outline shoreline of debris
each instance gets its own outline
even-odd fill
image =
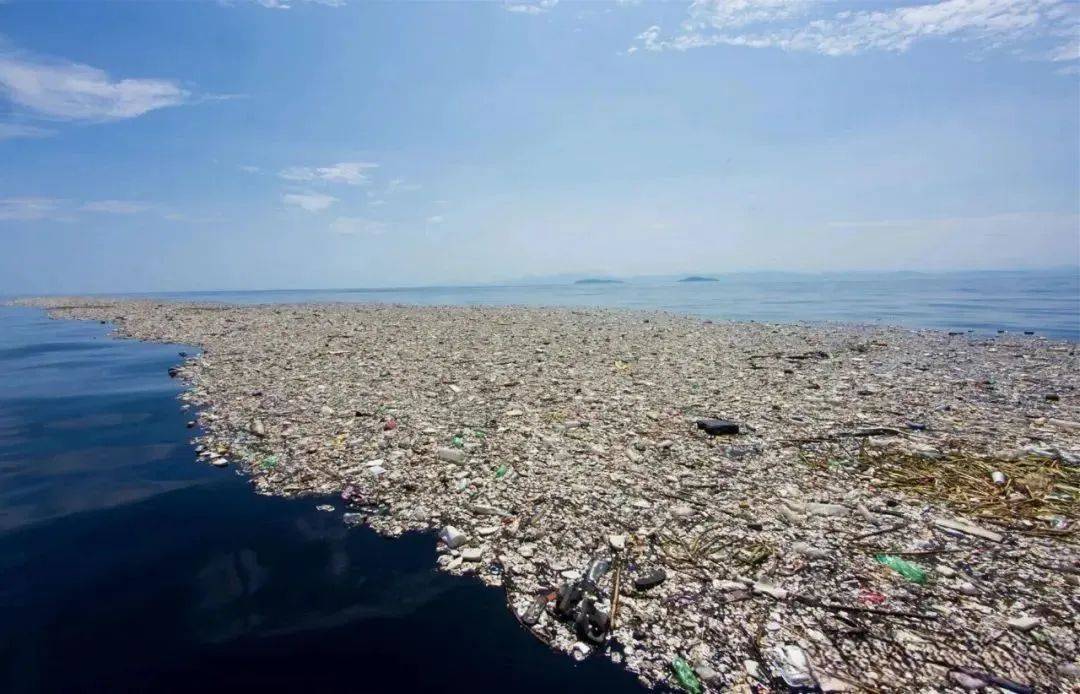
[[[108,321],[126,338],[198,345],[203,352],[169,371],[189,383],[182,397],[198,414],[200,459],[243,468],[260,494],[341,494],[347,523],[364,523],[389,536],[419,530],[438,532],[438,567],[505,587],[509,611],[538,639],[575,657],[606,656],[638,674],[643,682],[700,691],[907,691],[991,688],[1019,692],[1080,686],[1080,560],[1074,531],[1080,498],[1080,379],[1075,345],[1019,336],[985,337],[898,328],[721,323],[664,313],[561,309],[327,304],[253,306],[51,298],[18,302],[47,309],[54,317]]]

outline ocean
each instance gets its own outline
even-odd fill
[[[418,534],[390,540],[342,524],[336,498],[281,499],[257,496],[241,475],[196,463],[177,382],[166,374],[193,347],[110,339],[107,324],[49,320],[41,310],[0,306],[0,692],[183,691],[202,689],[357,691],[639,691],[635,677],[599,657],[580,663],[551,652],[516,625],[499,591],[434,571],[434,536]],[[817,277],[728,277],[716,282],[639,281],[623,283],[371,290],[224,292],[151,295],[156,297],[251,303],[320,301],[597,306],[682,312],[718,320],[891,324],[988,334],[1003,330],[1067,340],[1080,340],[1080,279],[1075,272]],[[315,510],[327,502],[337,507],[332,513]]]
[[[592,306],[641,310],[662,310],[696,315],[715,320],[782,322],[881,324],[987,334],[1032,331],[1047,337],[1080,341],[1080,269],[1053,271],[973,272],[955,273],[851,273],[832,275],[728,275],[711,282],[681,282],[677,280],[638,280],[607,284],[533,284],[379,289],[232,291],[147,294],[151,297],[241,303],[283,303],[324,301],[377,302],[430,305],[459,304],[585,307]]]

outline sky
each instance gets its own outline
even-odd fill
[[[371,287],[498,282],[563,273],[617,275],[782,271],[1014,269],[1080,265],[1080,3],[1057,0],[961,0],[859,3],[788,0],[613,2],[362,3],[307,0],[97,3],[0,0],[0,293],[36,293]]]

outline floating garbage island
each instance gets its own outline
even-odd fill
[[[1075,528],[1080,488],[1080,371],[1075,344],[1018,336],[983,336],[877,327],[719,323],[664,313],[558,309],[331,304],[254,306],[55,298],[20,302],[47,308],[54,317],[111,321],[120,336],[200,346],[170,373],[185,380],[201,461],[246,472],[259,492],[273,495],[336,494],[349,510],[344,519],[388,535],[432,531],[440,568],[504,588],[510,613],[537,639],[576,658],[603,657],[623,664],[649,686],[661,684],[691,691],[921,691],[994,687],[1016,693],[1080,688],[1080,563]]]

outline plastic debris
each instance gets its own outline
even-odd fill
[[[1003,538],[1002,534],[978,526],[973,523],[956,519],[936,519],[934,522],[938,527],[990,540],[996,542],[1001,542]]]
[[[973,691],[981,689],[990,686],[988,682],[982,679],[970,675],[964,672],[953,670],[948,673],[950,679],[957,685],[966,690]]]
[[[1009,627],[1018,631],[1025,632],[1030,631],[1040,624],[1042,620],[1038,617],[1024,616],[1009,619],[1008,622]]]
[[[438,568],[503,588],[511,610],[534,636],[565,654],[610,656],[652,686],[674,681],[670,656],[722,675],[716,687],[785,687],[770,654],[797,641],[813,659],[813,673],[822,690],[936,691],[954,683],[943,676],[971,656],[970,643],[1009,642],[994,653],[995,676],[1057,692],[1076,687],[1062,663],[1075,660],[1075,637],[1068,619],[1048,616],[1077,589],[1070,563],[1080,464],[1080,392],[1074,345],[1015,336],[951,338],[940,332],[871,326],[704,323],[698,319],[610,310],[380,306],[230,306],[52,299],[56,315],[113,319],[124,336],[204,347],[178,367],[201,461],[219,460],[247,474],[259,493],[289,496],[342,494],[343,523],[366,525],[389,537],[452,525],[463,538],[438,543]],[[940,579],[917,585],[886,571],[866,571],[875,554],[907,559]],[[740,421],[738,439],[709,436],[695,424],[719,410]],[[851,609],[871,645],[890,638],[906,648],[840,648],[856,636],[838,618]],[[586,591],[590,558],[616,556],[618,569],[597,573]],[[1028,610],[1044,619],[1027,633],[1005,624]],[[931,651],[941,667],[910,666]],[[652,575],[666,578],[640,591],[634,583]],[[743,661],[759,663],[755,680],[746,680]],[[566,599],[567,615],[557,615],[560,590]],[[1005,476],[1005,485],[992,484],[994,470]]]
[[[859,601],[868,605],[879,605],[884,603],[887,601],[887,597],[880,592],[868,590],[862,590],[859,594]]]
[[[973,684],[977,681],[981,681],[1004,690],[1018,694],[1035,694],[1035,688],[1031,686],[1003,677],[988,672],[984,672],[970,668],[964,667],[956,667],[951,672],[963,675],[970,679],[967,681]]]
[[[804,542],[797,542],[792,545],[792,551],[797,554],[805,556],[812,559],[823,559],[828,557],[829,553],[822,549],[814,547]]]
[[[677,657],[671,661],[671,667],[675,674],[676,680],[678,684],[683,690],[692,694],[701,694],[702,690],[701,684],[693,670],[687,662],[681,658]]]
[[[449,549],[455,549],[466,543],[468,539],[466,534],[456,528],[448,525],[443,528],[439,534],[439,540],[443,542]]]
[[[528,626],[533,626],[537,624],[547,605],[554,597],[553,593],[544,592],[537,595],[520,617],[522,623]]]
[[[808,688],[816,685],[806,654],[796,645],[785,645],[774,648],[770,651],[775,669],[788,687],[795,689]]]
[[[463,451],[450,448],[441,448],[436,453],[436,457],[443,461],[458,464],[464,463],[466,459],[466,455]]]
[[[633,582],[636,589],[642,591],[652,588],[662,583],[667,577],[667,573],[662,569],[658,568],[650,571],[635,578]]]
[[[739,433],[740,429],[738,424],[726,420],[718,419],[701,419],[696,422],[696,426],[707,434],[712,436],[725,435],[734,435]]]
[[[921,568],[899,557],[888,555],[876,555],[875,559],[880,563],[891,568],[912,582],[920,584],[925,584],[927,580],[927,575]]]
[[[580,579],[563,585],[556,593],[555,614],[562,619],[573,621],[577,635],[586,642],[598,645],[606,641],[610,627],[610,616],[597,608],[596,602],[600,592],[599,583],[610,567],[610,561],[605,558],[596,558],[590,562]]]

